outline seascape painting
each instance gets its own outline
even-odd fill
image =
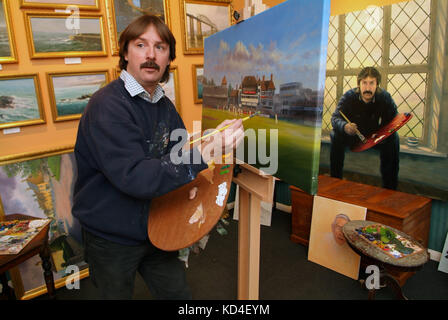
[[[240,118],[259,113],[244,123],[246,134],[243,159],[237,154],[237,158],[281,179],[287,183],[296,186],[309,193],[316,194],[318,178],[322,111],[330,9],[330,0],[312,1],[299,0],[285,2],[205,39],[204,56],[202,130],[213,128],[225,119]],[[256,157],[248,148],[250,144],[258,148]],[[249,139],[252,134],[257,136],[258,143],[250,143]]]
[[[22,77],[0,77],[0,128],[3,128],[15,126],[20,126],[45,122],[43,117],[37,76],[24,76]]]
[[[106,0],[106,5],[108,9],[109,15],[113,21],[109,21],[109,26],[111,28],[111,40],[114,54],[118,54],[118,41],[122,31],[136,18],[145,14],[153,14],[157,16],[169,26],[169,14],[167,4],[167,0],[143,0],[135,1],[127,0],[129,1],[117,0]]]
[[[0,1],[0,57],[6,57],[11,56],[10,42],[8,32],[6,21],[5,10],[3,1]]]
[[[223,2],[183,0],[184,2],[182,18],[185,20],[183,24],[184,48],[185,53],[202,53],[204,46],[204,39],[214,34],[227,28],[231,25],[231,20],[230,3]]]
[[[64,154],[9,164],[0,166],[0,197],[5,215],[19,213],[35,217],[51,219],[49,235],[49,242],[55,269],[54,274],[55,281],[65,277],[65,269],[70,265],[77,265],[80,270],[88,266],[83,259],[81,240],[81,229],[77,220],[73,218],[71,214],[73,185],[76,179],[76,163],[73,152]],[[36,256],[19,265],[20,275],[26,295],[28,291],[45,285],[39,255]]]
[[[80,17],[79,24],[69,25],[70,28],[67,27],[67,16],[48,16],[48,17],[28,15],[29,22],[28,27],[30,30],[33,47],[32,58],[72,55],[80,56],[93,55],[105,55],[104,41],[102,31],[102,17]]]
[[[83,112],[92,94],[108,83],[108,75],[107,70],[101,73],[79,74],[65,74],[59,75],[53,74],[49,74],[49,79],[51,79],[52,92],[50,94],[52,98],[52,102],[53,118],[55,121],[79,118]]]

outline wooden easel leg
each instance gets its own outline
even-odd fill
[[[239,216],[239,225],[238,229],[239,237],[238,266],[238,299],[243,300],[257,300],[259,296],[259,271],[260,249],[260,220],[261,200],[256,197],[251,196],[249,192],[240,187],[239,200],[239,205],[240,209]]]

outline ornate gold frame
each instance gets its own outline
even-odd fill
[[[106,79],[106,84],[110,82],[110,75],[108,70],[91,70],[93,71],[72,72],[68,73],[64,72],[57,72],[47,73],[47,80],[49,92],[50,102],[52,112],[53,120],[54,122],[74,120],[81,118],[82,113],[70,115],[59,115],[58,113],[55,95],[53,81],[53,77],[73,76],[80,75],[89,75],[104,74]]]
[[[0,166],[12,163],[27,161],[45,157],[69,153],[74,151],[74,145],[66,146],[34,152],[18,154],[0,157]],[[19,268],[16,267],[9,270],[10,275],[12,280],[16,297],[21,300],[26,300],[31,299],[48,292],[45,284],[30,290],[25,291]],[[78,275],[70,275],[79,277],[80,280],[89,276],[89,269],[86,268],[79,271]],[[64,277],[55,281],[55,288],[57,289],[65,286],[67,277]],[[0,220],[2,220],[5,215],[4,209],[2,203],[1,196],[0,199]]]
[[[10,63],[14,63],[18,62],[17,56],[17,52],[15,43],[15,39],[12,24],[12,20],[10,14],[9,0],[0,0],[3,4],[5,20],[8,35],[11,54],[10,56],[0,56],[0,64]]]
[[[180,3],[181,28],[182,32],[182,39],[184,54],[203,54],[204,50],[203,45],[198,47],[191,47],[188,45],[187,24],[186,13],[187,15],[186,8],[186,3],[195,4],[199,4],[217,6],[223,6],[228,7],[229,21],[229,25],[230,27],[232,24],[231,0],[181,0]]]
[[[118,35],[116,21],[116,16],[114,2],[115,0],[105,0],[106,6],[107,20],[109,32],[110,39],[111,51],[112,55],[118,55],[119,53]],[[165,18],[165,22],[171,30],[170,13],[169,0],[163,0],[164,6]],[[117,0],[122,1],[124,0]]]
[[[176,109],[179,114],[180,114],[181,110],[180,91],[179,86],[179,82],[178,67],[176,66],[170,66],[170,77],[173,77],[174,84],[175,104]]]
[[[31,23],[31,18],[46,18],[65,19],[71,16],[65,13],[52,13],[30,12],[25,12],[24,16],[26,29],[29,52],[32,59],[37,58],[56,58],[73,57],[96,56],[106,56],[107,52],[105,40],[105,36],[103,18],[102,14],[84,14],[79,16],[82,24],[82,19],[98,19],[100,23],[101,51],[70,51],[48,52],[36,52],[34,42]]]
[[[41,93],[41,88],[39,79],[38,74],[25,74],[23,75],[1,75],[0,80],[11,80],[20,79],[33,78],[34,82],[36,97],[40,118],[33,119],[29,120],[23,120],[5,123],[0,123],[0,129],[15,127],[19,127],[33,125],[42,124],[46,123],[43,105]]]
[[[203,100],[203,99],[198,97],[197,77],[197,69],[202,68],[203,70],[204,65],[202,64],[193,64],[192,67],[193,88],[194,94],[194,103],[197,104],[202,104]]]
[[[100,1],[98,0],[94,0],[95,4],[93,5],[85,5],[73,3],[69,3],[71,1],[67,0],[66,4],[57,3],[53,2],[54,3],[48,2],[49,3],[43,2],[30,2],[26,0],[20,0],[20,8],[31,8],[52,9],[65,9],[69,6],[75,6],[79,8],[81,10],[93,10],[98,11],[100,8]]]

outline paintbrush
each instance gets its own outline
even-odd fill
[[[355,131],[357,135],[363,143],[366,143],[367,139],[362,135],[358,129],[355,129]],[[345,116],[343,112],[339,110],[339,112],[349,124],[351,124],[350,120]]]
[[[219,129],[217,129],[205,135],[194,140],[190,142],[190,144],[194,144],[196,142],[209,137],[230,127],[233,123],[231,123]],[[253,114],[242,119],[243,122],[261,113],[258,111]]]

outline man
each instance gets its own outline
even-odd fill
[[[333,128],[331,135],[330,164],[330,173],[332,177],[342,178],[345,153],[345,149],[361,141],[356,133],[357,129],[364,137],[368,137],[382,126],[388,123],[398,114],[396,104],[389,93],[379,87],[381,80],[381,74],[373,67],[367,67],[362,69],[357,78],[357,83],[358,87],[347,91],[341,98],[332,117],[331,121]],[[398,183],[399,159],[399,138],[396,132],[374,147],[376,149],[380,151],[380,170],[382,178],[382,187],[396,190]],[[340,113],[340,111],[352,122],[348,123]]]
[[[179,164],[172,163],[170,151],[178,143],[170,139],[170,133],[177,129],[185,129],[184,124],[171,101],[166,97],[159,83],[168,81],[170,64],[175,58],[175,39],[168,27],[158,17],[147,15],[135,19],[121,34],[119,42],[120,67],[122,72],[119,78],[98,91],[92,96],[80,121],[75,149],[78,171],[74,192],[73,214],[82,224],[86,260],[89,264],[90,276],[104,299],[130,299],[132,295],[136,272],[141,274],[154,297],[160,299],[191,299],[191,293],[185,279],[184,266],[177,257],[177,252],[165,252],[153,246],[147,236],[148,211],[151,199],[171,191],[193,180],[199,172],[207,168],[207,162],[214,159],[206,152],[203,144],[200,152],[197,148],[181,150],[181,158],[189,160]],[[226,131],[226,140],[220,136],[207,143],[220,148],[234,148],[245,137],[241,120],[223,122],[218,128],[231,124]]]
[[[347,215],[343,214],[337,214],[334,219],[331,225],[334,241],[339,245],[343,245],[347,242],[346,241],[345,237],[342,231],[342,227],[348,222],[351,220],[350,219]]]

